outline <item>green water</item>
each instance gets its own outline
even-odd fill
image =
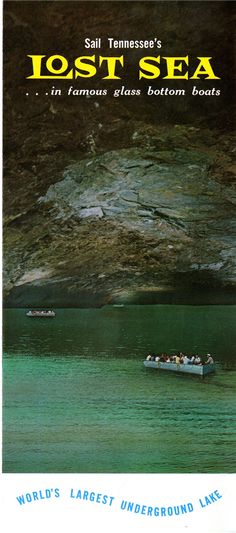
[[[236,366],[236,335],[235,330],[236,306],[188,306],[156,305],[144,306],[105,307],[101,309],[77,309],[57,310],[56,319],[34,319],[25,317],[25,310],[5,310],[4,315],[3,400],[3,472],[170,472],[235,472]],[[142,361],[148,351],[169,351],[180,350],[204,354],[209,351],[215,355],[217,370],[215,374],[202,378],[157,371],[144,368]]]

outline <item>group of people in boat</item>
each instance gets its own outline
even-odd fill
[[[209,352],[206,356],[206,360],[204,361],[202,357],[198,355],[187,355],[182,352],[177,353],[179,354],[168,355],[165,353],[159,354],[161,355],[155,354],[148,354],[146,358],[146,360],[151,361],[162,362],[166,363],[187,364],[197,365],[210,364],[214,364],[214,360],[211,354]]]
[[[28,312],[28,314],[35,315],[53,315],[55,314],[54,311],[50,310],[32,310]]]

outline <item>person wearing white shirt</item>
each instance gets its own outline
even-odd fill
[[[207,354],[207,360],[205,364],[214,364],[214,361],[211,355],[212,354]]]

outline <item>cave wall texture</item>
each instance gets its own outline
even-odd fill
[[[191,1],[151,2],[136,1],[122,2],[26,2],[4,1],[4,302],[6,306],[86,306],[117,302],[235,302],[235,151],[234,136],[235,114],[234,100],[235,78],[234,30],[235,26],[235,3]],[[99,75],[89,80],[27,80],[31,66],[27,54],[60,54],[72,59],[80,55],[96,53],[114,55],[125,54],[125,79],[108,82]],[[199,89],[217,87],[221,92],[220,96],[192,97],[191,92],[193,81],[137,80],[137,62],[142,55],[159,55],[167,56],[213,56],[215,72],[220,73],[221,80],[202,80],[196,83]],[[115,52],[107,47],[107,37],[122,39],[150,39],[156,36],[164,44],[158,53],[134,49]],[[146,96],[146,88],[150,85],[157,89],[163,87],[186,88],[186,97]],[[78,88],[108,89],[108,96],[69,96],[65,94],[70,84]],[[141,88],[142,95],[113,97],[113,89],[123,86],[127,89]],[[84,50],[83,39],[102,37],[102,50]],[[62,96],[46,96],[53,85],[62,88]]]

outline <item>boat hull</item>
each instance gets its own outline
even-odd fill
[[[183,373],[190,374],[198,375],[202,376],[215,372],[215,364],[201,365],[181,364],[173,363],[169,363],[150,361],[145,360],[144,362],[144,366],[150,368],[165,370]]]

